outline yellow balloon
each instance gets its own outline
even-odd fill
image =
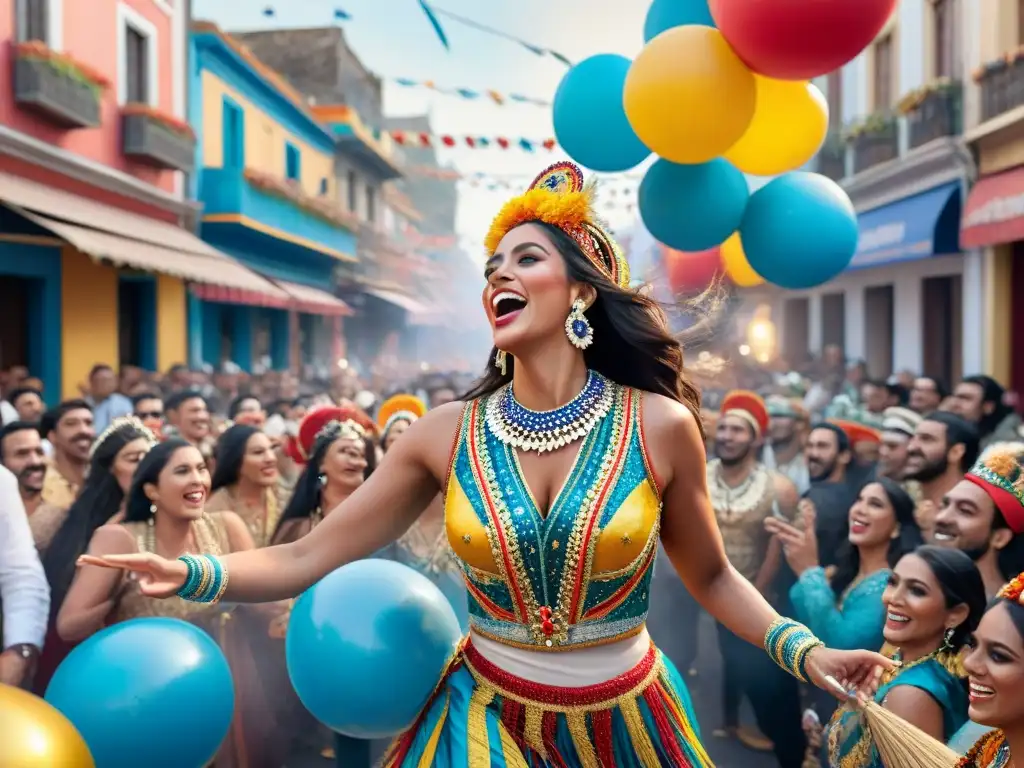
[[[752,269],[748,261],[741,242],[739,232],[735,232],[722,245],[720,251],[723,264],[726,274],[738,287],[754,287],[762,284],[766,281]]]
[[[756,86],[753,74],[737,56],[717,29],[698,25],[685,25],[667,30],[650,41],[631,64],[625,83],[623,101],[626,114],[633,130],[645,145],[662,158],[680,164],[703,163],[720,156],[741,138],[748,127],[755,112]]]
[[[773,176],[801,167],[815,155],[824,142],[828,128],[829,112],[826,99],[817,87],[807,82],[777,80],[755,75],[757,90],[757,102],[752,121],[740,140],[725,153],[724,157],[745,173],[761,176]]]
[[[20,689],[0,684],[0,765],[15,768],[95,768],[95,763],[89,750],[80,734],[65,716],[42,699]]]

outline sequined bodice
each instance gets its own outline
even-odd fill
[[[470,626],[475,632],[500,642],[529,649],[558,650],[612,642],[640,631],[645,623],[649,600],[648,589],[657,548],[661,503],[644,451],[640,418],[641,392],[616,386],[611,410],[584,439],[564,485],[545,517],[531,494],[514,449],[500,441],[486,424],[487,397],[467,403],[452,458],[445,498],[445,524],[449,542],[463,570],[469,596]]]

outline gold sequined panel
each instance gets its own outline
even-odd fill
[[[459,481],[453,474],[449,479],[445,502],[445,526],[449,543],[453,551],[460,560],[473,568],[486,573],[496,575],[500,572],[495,562],[486,528],[480,521]]]

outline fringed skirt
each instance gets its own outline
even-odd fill
[[[508,674],[482,657],[469,641],[449,667],[444,679],[414,726],[391,745],[383,765],[389,768],[424,768],[428,766],[467,768],[700,768],[713,766],[699,741],[699,733],[686,687],[671,662],[653,647],[635,668],[605,683],[579,688],[556,687],[539,684]]]

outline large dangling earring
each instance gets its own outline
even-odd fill
[[[328,481],[326,474],[321,473],[318,477],[318,481],[320,486],[325,487]]]
[[[149,509],[151,514],[150,522],[152,523],[152,520],[155,515],[157,511],[157,508],[155,504],[151,504]]]
[[[565,322],[565,331],[570,343],[581,351],[586,349],[594,342],[594,335],[593,328],[584,314],[585,303],[582,299],[578,299],[573,302],[571,310]]]
[[[940,650],[944,651],[948,651],[952,650],[952,640],[955,633],[955,628],[949,627],[944,634],[943,642],[943,646]]]
[[[501,375],[504,376],[507,374],[507,352],[499,349],[496,353],[494,360],[495,367],[499,369]]]

